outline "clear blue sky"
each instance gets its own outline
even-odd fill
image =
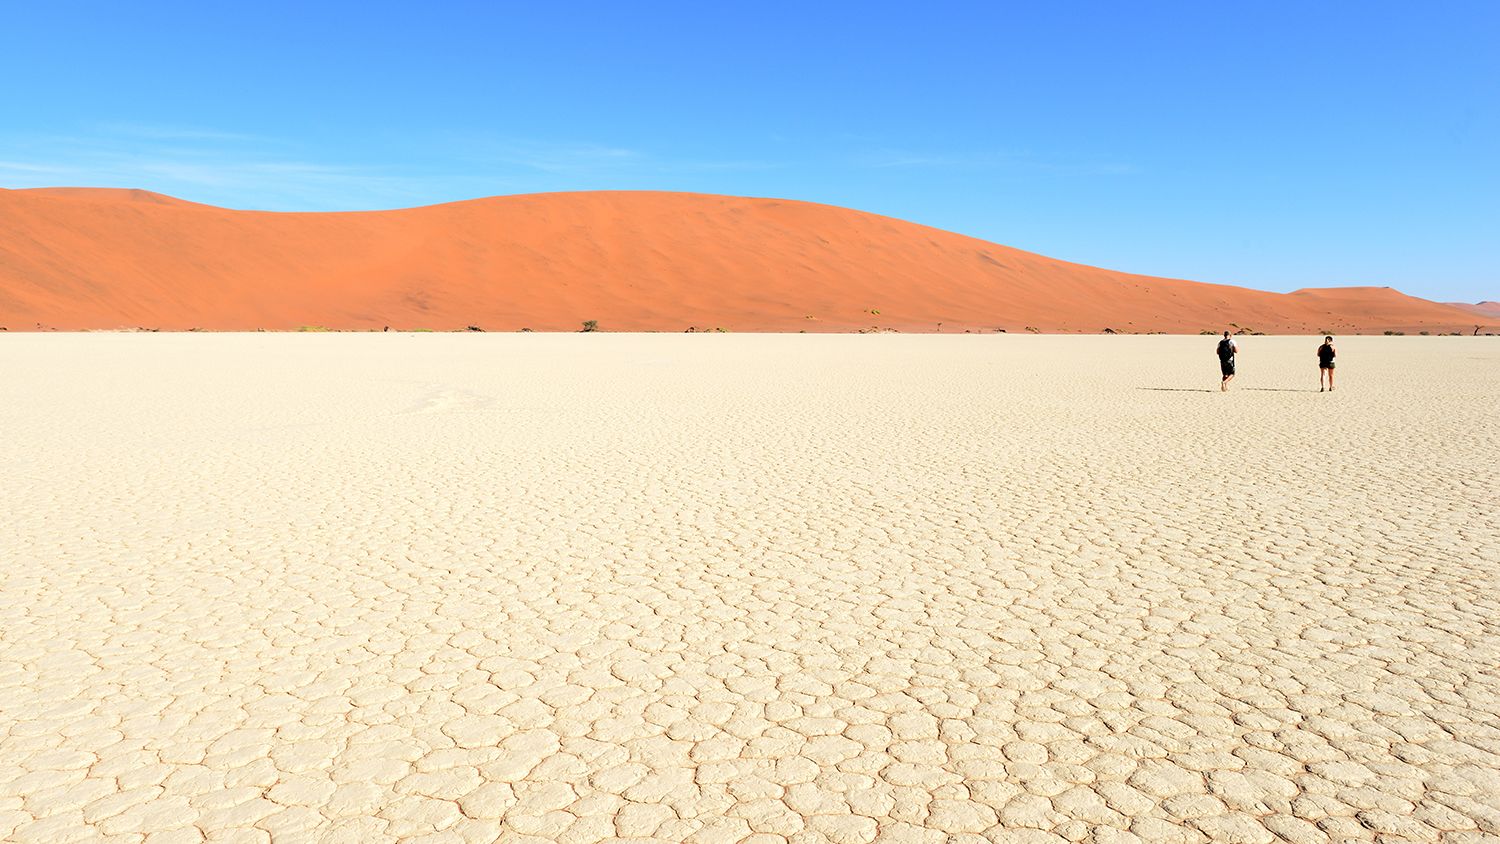
[[[0,2],[0,186],[135,186],[229,207],[304,210],[398,207],[505,193],[594,189],[657,189],[787,197],[853,207],[945,228],[1061,258],[1123,270],[1282,290],[1321,285],[1375,284],[1437,299],[1500,298],[1500,2],[749,3],[81,2]]]

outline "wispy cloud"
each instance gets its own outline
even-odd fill
[[[10,173],[23,174],[58,173],[66,172],[65,168],[28,162],[0,160],[0,174]]]
[[[599,178],[616,179],[665,174],[762,170],[776,168],[779,164],[762,160],[667,157],[645,150],[603,144],[512,138],[476,137],[455,138],[454,145],[466,159],[483,170],[494,168],[512,168],[570,178]]]
[[[0,186],[35,187],[66,185],[145,188],[193,200],[235,207],[316,210],[391,206],[421,201],[423,181],[379,167],[335,165],[302,158],[287,144],[255,136],[203,128],[122,123],[95,124],[70,134],[0,134]]]
[[[145,188],[202,202],[240,208],[288,210],[353,210],[421,204],[500,193],[601,188],[659,187],[696,174],[770,169],[777,164],[751,160],[671,157],[644,150],[603,143],[453,134],[401,139],[393,156],[406,163],[327,163],[284,140],[201,127],[114,122],[92,124],[70,134],[0,134],[0,186],[25,187],[72,185]]]
[[[639,166],[645,157],[641,152],[631,149],[588,143],[549,143],[513,139],[494,142],[480,142],[472,154],[476,160],[517,167],[544,173],[571,175],[595,173],[602,171],[614,172]]]
[[[1120,176],[1137,174],[1142,170],[1134,164],[1108,161],[1073,161],[1039,157],[1030,153],[1011,151],[995,151],[972,153],[939,153],[900,149],[879,148],[855,153],[849,161],[855,167],[874,169],[929,169],[991,171],[1037,172],[1080,175]]]
[[[265,142],[270,139],[261,136],[197,127],[135,123],[131,122],[105,122],[96,124],[92,128],[102,134],[158,140],[201,141],[221,141],[226,142],[249,141]]]

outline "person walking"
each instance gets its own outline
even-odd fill
[[[1216,353],[1220,361],[1221,375],[1221,391],[1227,391],[1227,385],[1234,377],[1236,373],[1235,360],[1237,353],[1237,347],[1229,331],[1225,330],[1216,348]]]
[[[1336,353],[1331,336],[1325,336],[1323,344],[1317,348],[1317,352],[1320,374],[1320,392],[1324,391],[1324,383],[1326,379],[1326,389],[1331,392],[1334,388],[1334,374]]]

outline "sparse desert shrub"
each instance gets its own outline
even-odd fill
[[[1206,336],[1204,335],[1210,336],[1215,335],[1217,332],[1210,330],[1201,330],[1199,333],[1200,336]]]
[[[1038,328],[1033,326],[1026,326],[1025,331],[1035,334],[1039,334],[1040,332]]]
[[[1120,333],[1115,330],[1115,329],[1107,327],[1103,329],[1103,333],[1112,335]]]
[[[1420,336],[1429,336],[1430,332],[1426,330],[1423,330],[1419,332]]]
[[[598,330],[598,325],[597,320],[587,320],[582,323],[582,332],[594,332]]]
[[[1404,332],[1400,331],[1386,330],[1383,332],[1385,336],[1404,336]]]
[[[468,325],[466,328],[467,331],[472,332],[481,332],[485,331],[480,327],[475,325]]]
[[[534,330],[528,327],[523,327],[518,330],[523,333],[528,333]]]
[[[317,325],[303,325],[298,328],[298,332],[327,332],[329,329],[323,326]]]

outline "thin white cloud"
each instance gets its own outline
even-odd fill
[[[100,134],[159,140],[208,141],[231,142],[265,142],[270,139],[259,136],[199,127],[137,123],[131,122],[106,122],[93,125],[93,129]]]
[[[397,176],[378,168],[331,165],[288,156],[279,144],[243,135],[198,128],[146,126],[138,124],[101,124],[71,135],[0,135],[0,180],[8,187],[88,186],[144,188],[200,202],[229,206],[292,210],[325,210],[395,206],[422,201],[424,184],[416,178]]]
[[[0,160],[0,173],[13,173],[30,175],[44,173],[58,174],[68,172],[66,168],[28,162]]]
[[[466,199],[490,194],[614,187],[655,187],[677,175],[769,169],[777,165],[759,161],[670,158],[618,145],[480,136],[451,136],[428,139],[419,160],[430,163],[399,168],[374,164],[359,166],[321,162],[302,155],[290,143],[208,128],[103,122],[71,134],[0,134],[0,187],[90,186],[144,188],[200,202],[230,207],[282,210],[362,210]]]
[[[574,175],[604,170],[609,171],[636,166],[644,157],[636,150],[592,144],[548,144],[537,142],[520,142],[512,141],[496,145],[481,156],[493,162],[520,167],[545,173]]]
[[[854,167],[874,169],[945,169],[954,170],[1040,172],[1082,175],[1133,175],[1141,172],[1139,167],[1129,163],[1088,161],[1062,161],[1039,158],[1027,153],[1003,151],[961,154],[953,153],[939,153],[884,148],[855,153],[849,160]]]
[[[464,160],[481,172],[518,168],[531,173],[578,179],[594,178],[623,179],[662,174],[764,170],[780,166],[771,162],[741,159],[710,159],[666,157],[644,150],[604,144],[468,135],[449,138],[446,143]]]

